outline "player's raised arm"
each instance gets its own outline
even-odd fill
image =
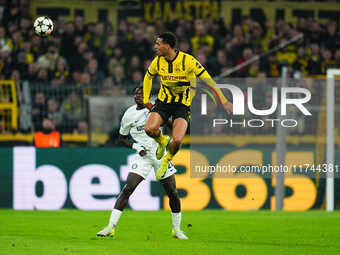
[[[157,65],[157,61],[159,57],[155,57],[153,61],[151,63],[144,77],[143,86],[143,101],[145,106],[146,106],[150,111],[153,105],[150,102],[150,95],[152,87],[152,83],[153,79],[158,73]]]
[[[199,61],[192,57],[190,65],[195,76],[199,78],[211,89],[221,104],[222,104],[226,111],[230,113],[232,112],[232,103],[230,103],[219,88],[216,88],[216,84],[215,82],[210,75],[205,69],[199,62]]]

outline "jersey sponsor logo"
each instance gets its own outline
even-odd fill
[[[171,81],[184,80],[186,79],[186,76],[179,76],[165,75],[161,75],[161,79],[164,81],[169,80]]]
[[[137,126],[136,129],[138,131],[144,131],[144,125],[140,125],[142,126]]]

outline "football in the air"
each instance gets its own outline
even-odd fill
[[[46,37],[50,35],[52,33],[53,29],[53,24],[52,20],[49,17],[45,16],[41,16],[43,17],[38,17],[34,22],[34,30],[36,34],[42,37]]]

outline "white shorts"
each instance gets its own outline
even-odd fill
[[[135,157],[132,162],[131,168],[129,172],[132,172],[142,176],[145,180],[149,174],[152,170],[154,171],[155,175],[161,163],[162,159],[157,161],[156,157],[150,157],[146,156],[142,157],[138,154],[136,154]],[[165,175],[161,178],[164,179],[176,173],[177,170],[175,168],[171,161],[170,162],[168,168],[165,174]]]

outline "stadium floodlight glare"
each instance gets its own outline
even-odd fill
[[[334,154],[335,150],[334,139],[334,132],[335,98],[335,76],[340,76],[340,69],[328,69],[327,72],[327,132],[326,130],[327,138],[327,145],[326,150],[327,164],[333,167],[334,163]],[[334,173],[328,172],[326,179],[326,211],[334,211]]]

